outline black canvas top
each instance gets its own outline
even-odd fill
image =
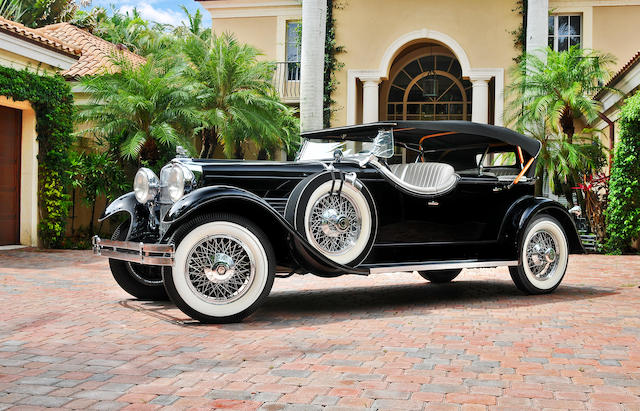
[[[384,121],[380,122],[318,130],[301,133],[302,138],[315,139],[341,139],[367,141],[372,139],[376,136],[378,129],[392,127],[395,141],[400,143],[417,144],[425,136],[443,133],[452,133],[423,140],[422,149],[435,149],[491,143],[492,140],[520,147],[531,156],[536,157],[542,145],[538,140],[528,137],[507,128],[485,124],[465,121]]]

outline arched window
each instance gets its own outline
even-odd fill
[[[413,60],[400,70],[392,80],[388,95],[387,120],[471,120],[471,82],[463,79],[460,65],[456,59],[450,56],[437,54],[428,54]]]

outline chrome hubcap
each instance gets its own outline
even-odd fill
[[[339,195],[331,194],[327,194],[319,198],[313,206],[310,215],[308,224],[309,224],[312,240],[318,248],[328,254],[336,255],[345,253],[354,246],[360,234],[361,226],[361,216],[359,211],[352,200],[343,193]]]
[[[254,258],[251,252],[242,242],[229,236],[215,235],[204,239],[193,247],[189,253],[185,274],[190,288],[198,297],[208,302],[221,304],[231,302],[239,298],[247,292],[255,276],[255,269]]]
[[[526,249],[526,263],[533,274],[538,280],[545,281],[552,277],[556,270],[558,262],[557,244],[553,236],[544,229],[535,233],[530,239]]]

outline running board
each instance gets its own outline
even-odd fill
[[[457,261],[443,261],[424,263],[414,263],[403,265],[399,265],[377,266],[369,268],[370,275],[371,274],[408,271],[423,271],[444,270],[453,269],[476,268],[490,268],[504,266],[517,266],[519,261],[489,261],[467,260],[459,260]]]

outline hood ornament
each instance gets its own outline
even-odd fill
[[[176,149],[176,157],[179,158],[188,158],[188,151],[182,146],[177,146]]]

